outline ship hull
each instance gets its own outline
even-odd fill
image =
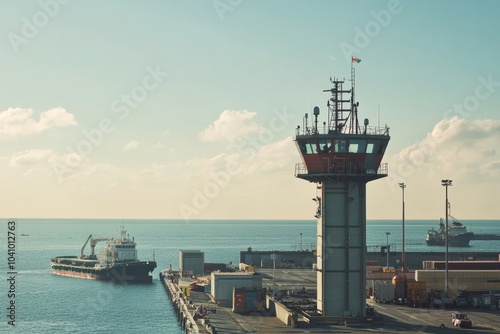
[[[94,268],[89,265],[89,261],[81,262],[77,260],[75,265],[62,263],[61,259],[53,259],[51,262],[51,266],[54,274],[64,276],[87,279],[110,281],[118,283],[152,283],[152,276],[148,275],[157,267],[156,262],[152,261],[146,261],[128,262],[116,264],[112,267],[106,268]]]
[[[454,236],[450,236],[448,239],[448,246],[453,247],[468,247],[470,246],[470,242],[473,238],[473,234],[472,232],[469,232]],[[426,242],[428,246],[445,246],[445,241],[444,237],[440,237],[438,238],[427,238]]]

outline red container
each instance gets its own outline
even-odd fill
[[[233,289],[233,307],[232,311],[235,312],[242,312],[246,310],[246,294],[245,290],[241,290]]]

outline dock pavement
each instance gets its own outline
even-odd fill
[[[218,306],[208,293],[191,291],[188,298],[179,293],[177,284],[164,284],[175,308],[174,299],[181,297],[187,309],[195,323],[191,329],[188,325],[183,329],[183,333],[222,333],[227,334],[253,333],[260,334],[295,333],[350,333],[354,334],[369,333],[433,333],[437,334],[462,333],[472,333],[483,334],[500,333],[500,310],[487,310],[467,309],[463,310],[415,308],[390,304],[377,304],[371,299],[367,299],[367,303],[373,306],[377,312],[383,314],[385,318],[383,323],[379,324],[324,325],[316,327],[311,327],[302,322],[296,327],[287,326],[275,317],[265,312],[256,312],[245,315],[233,313],[231,308]],[[304,269],[288,269],[284,270],[258,269],[259,274],[263,275],[263,287],[279,290],[284,289],[296,290],[301,289],[311,290],[316,288],[315,273]],[[451,314],[454,310],[466,312],[473,322],[473,327],[465,329],[451,327]],[[192,317],[200,306],[207,311],[205,318]]]

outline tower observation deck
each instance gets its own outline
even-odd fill
[[[366,118],[361,126],[358,121],[358,111],[359,103],[355,99],[355,68],[351,66],[351,85],[347,89],[345,79],[330,79],[333,88],[323,91],[332,94],[327,103],[328,111],[328,120],[319,125],[317,120],[321,110],[316,106],[313,110],[314,119],[309,125],[308,114],[305,114],[302,126],[297,126],[295,141],[303,162],[295,166],[295,177],[317,183],[317,196],[313,199],[318,205],[315,216],[317,220],[317,311],[324,316],[342,316],[347,314],[366,317],[366,264],[366,183],[388,175],[388,167],[382,160],[386,148],[390,139],[388,127],[377,127],[369,126],[369,122]]]

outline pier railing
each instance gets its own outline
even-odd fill
[[[295,130],[295,136],[316,135],[323,135],[335,133],[335,131],[331,129],[326,125],[316,127],[312,126],[302,127],[298,126]],[[380,135],[389,136],[389,126],[382,127],[376,126],[362,126],[356,134],[375,135]],[[350,132],[343,131],[339,133],[346,134],[354,134]]]
[[[340,175],[367,174],[388,175],[388,163],[381,163],[377,171],[370,169],[364,169],[356,164],[352,164],[348,162],[344,162],[340,164],[332,163],[328,162],[327,164],[323,163],[313,164],[310,165],[311,172],[310,173],[307,167],[304,163],[297,163],[295,166],[295,176],[299,175],[310,174],[336,174]]]
[[[175,309],[177,307],[179,312],[178,317],[180,317],[182,312],[182,319],[180,318],[178,319],[182,329],[183,329],[183,332],[191,334],[199,334],[199,329],[197,324],[195,320],[192,315],[188,305],[182,297],[182,291],[174,284],[160,274],[160,278],[162,282],[165,287]]]

